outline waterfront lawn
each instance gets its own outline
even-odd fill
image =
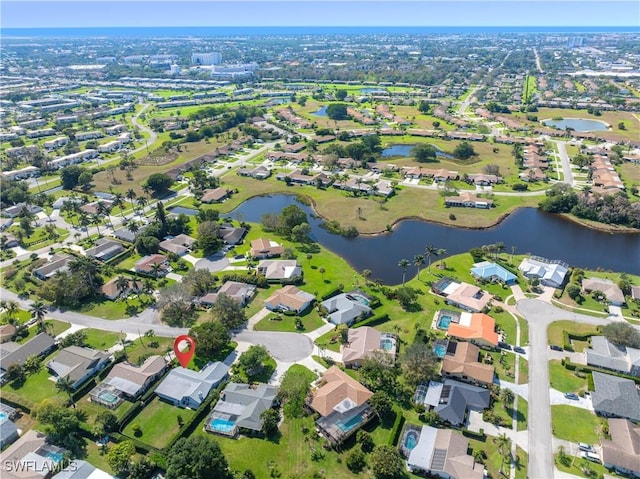
[[[176,407],[155,397],[134,419],[128,423],[124,430],[124,434],[130,437],[135,437],[133,428],[136,424],[140,426],[141,430],[141,434],[137,439],[143,442],[160,449],[165,447],[170,439],[179,431],[180,427],[177,420],[180,416],[185,424],[195,415],[195,411]]]
[[[570,371],[563,366],[559,360],[551,360],[549,363],[549,371],[551,387],[563,393],[570,392],[578,393],[587,390],[587,377],[581,378],[575,375],[575,371]]]
[[[598,335],[599,333],[596,326],[581,323],[577,323],[569,320],[562,320],[560,321],[556,321],[550,324],[547,331],[549,344],[553,344],[563,346],[564,341],[563,336],[563,331],[567,331],[571,335],[576,335],[580,336],[585,335]],[[575,346],[584,348],[584,342],[579,342],[582,343]],[[582,352],[577,350],[575,351]]]
[[[297,316],[289,316],[282,314],[270,314],[261,320],[254,326],[254,330],[259,331],[297,332],[310,332],[324,325],[325,324],[318,314],[315,308],[312,308],[309,312],[299,317]],[[299,318],[302,323],[302,329],[298,329],[296,326],[296,320]]]
[[[576,443],[579,442],[584,442],[588,444],[593,444],[599,441],[598,431],[600,430],[601,424],[599,419],[595,414],[585,409],[567,405],[551,405],[552,421],[552,427],[553,435],[560,439],[562,439]]]

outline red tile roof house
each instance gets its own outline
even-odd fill
[[[170,269],[169,262],[166,256],[159,254],[153,254],[144,257],[135,264],[134,271],[148,275],[157,276],[157,277],[166,275]],[[159,268],[156,273],[154,270],[154,265],[159,265]]]
[[[231,192],[225,188],[217,188],[215,189],[208,189],[204,190],[203,194],[200,199],[201,203],[208,203],[221,202],[229,197]]]
[[[266,258],[277,257],[284,253],[284,247],[273,241],[266,238],[260,238],[255,240],[251,241],[251,246],[250,253],[252,258],[256,258],[261,259]]]
[[[493,207],[493,200],[488,199],[484,198],[479,198],[475,193],[467,192],[462,192],[459,196],[455,196],[445,197],[445,206],[481,208],[486,209]]]
[[[273,293],[270,297],[265,300],[264,304],[266,308],[272,311],[293,311],[299,314],[307,309],[312,304],[315,299],[314,295],[298,289],[295,285],[288,285]]]

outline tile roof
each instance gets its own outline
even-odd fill
[[[459,323],[450,323],[447,333],[450,336],[470,340],[482,340],[494,346],[497,346],[498,340],[498,333],[495,332],[495,319],[483,313],[475,313],[471,315],[471,319],[469,325],[463,325]]]
[[[344,403],[348,403],[352,407],[360,406],[364,403],[374,394],[357,381],[341,370],[337,366],[333,366],[324,373],[322,377],[322,384],[313,394],[313,398],[310,406],[324,417],[330,414],[337,408],[341,408]]]
[[[479,382],[485,384],[492,384],[494,376],[494,367],[490,365],[478,362],[479,348],[474,344],[467,342],[449,343],[448,350],[453,349],[451,344],[455,345],[455,350],[453,354],[446,353],[442,365],[442,371],[453,375],[462,376],[466,376]]]

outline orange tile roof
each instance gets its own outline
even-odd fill
[[[468,326],[461,325],[457,323],[451,323],[448,329],[448,335],[464,339],[473,340],[482,340],[494,346],[497,346],[498,340],[498,335],[495,331],[495,319],[483,313],[475,313],[471,315],[471,320]]]
[[[315,391],[311,405],[311,407],[323,416],[326,416],[333,412],[335,406],[336,406],[346,399],[351,399],[358,407],[368,400],[374,394],[357,381],[341,370],[337,366],[333,366],[323,374],[323,385]]]

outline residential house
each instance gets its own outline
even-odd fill
[[[236,245],[242,242],[243,239],[247,232],[247,229],[242,227],[234,227],[228,224],[221,224],[218,231],[219,236],[226,245]]]
[[[407,466],[413,473],[422,471],[434,474],[444,479],[484,479],[484,468],[482,464],[476,462],[472,456],[468,454],[468,439],[459,432],[449,429],[440,429],[423,425],[420,431],[417,443],[411,451],[407,460]]]
[[[343,364],[347,367],[358,368],[362,363],[362,361],[376,352],[380,352],[388,355],[390,361],[394,361],[396,353],[396,337],[387,333],[383,333],[371,327],[365,326],[357,328],[352,328],[348,330],[348,339],[346,344],[341,345],[340,349]]]
[[[141,281],[135,281],[132,279],[127,278],[127,286],[123,289],[118,288],[118,277],[114,277],[102,286],[100,290],[102,294],[106,297],[111,300],[115,300],[122,295],[122,296],[126,297],[132,292],[137,293],[142,291],[143,285]]]
[[[315,299],[314,295],[303,291],[292,285],[288,285],[273,293],[270,297],[265,300],[264,304],[266,308],[272,311],[292,311],[299,314],[307,309]]]
[[[64,379],[70,381],[73,390],[77,389],[90,378],[106,367],[111,360],[111,355],[107,352],[99,351],[86,347],[70,346],[63,349],[52,359],[47,364],[48,369],[57,380]]]
[[[373,393],[336,366],[332,366],[322,375],[317,386],[312,389],[310,407],[321,415],[316,423],[319,433],[335,445],[352,435],[372,418],[374,413],[368,402]]]
[[[468,175],[468,182],[478,186],[478,185],[483,186],[488,186],[493,185],[502,181],[502,178],[496,175],[479,173],[481,174],[472,174]]]
[[[233,281],[227,281],[214,293],[209,293],[199,299],[199,303],[203,306],[212,306],[216,302],[219,295],[223,294],[236,301],[243,306],[247,304],[255,294],[256,288],[257,286],[245,283]]]
[[[475,263],[471,269],[471,274],[476,278],[484,281],[497,282],[509,285],[517,282],[517,276],[495,262],[483,261],[484,262]]]
[[[119,242],[106,238],[101,238],[96,241],[95,246],[85,251],[86,256],[102,261],[107,261],[116,256],[125,250],[124,246]]]
[[[25,433],[17,440],[0,454],[0,476],[4,479],[50,479],[61,463],[65,452],[65,450],[48,443],[46,435],[32,429]]]
[[[161,254],[152,254],[144,257],[135,263],[134,270],[136,272],[148,275],[153,275],[157,277],[163,276],[169,272],[170,268],[168,258]]]
[[[4,343],[10,341],[13,337],[15,334],[17,330],[16,326],[12,324],[5,324],[0,326],[0,343]]]
[[[631,295],[632,299],[637,300],[639,300],[640,298],[640,286],[632,286],[631,289]]]
[[[495,319],[483,313],[460,313],[459,322],[451,322],[447,331],[447,335],[451,337],[465,340],[486,348],[496,348],[498,343],[499,338],[498,334],[495,330]]]
[[[200,199],[201,203],[215,203],[222,202],[230,196],[231,192],[225,188],[216,188],[214,189],[205,189]]]
[[[469,382],[474,384],[487,386],[493,383],[494,375],[494,367],[490,365],[478,361],[480,351],[479,347],[469,342],[460,342],[450,341],[447,346],[447,350],[443,359],[442,368],[442,374],[446,377],[452,377],[465,382]]]
[[[164,251],[175,254],[179,256],[182,256],[190,252],[193,246],[196,242],[195,239],[185,234],[181,234],[173,237],[168,237],[159,243],[159,248]]]
[[[336,325],[343,324],[352,324],[357,319],[367,317],[372,313],[372,309],[368,305],[368,299],[359,294],[346,293],[342,293],[322,301],[322,306],[329,312],[328,321]]]
[[[26,359],[33,355],[40,357],[44,357],[50,352],[55,349],[56,345],[54,338],[45,333],[39,333],[33,338],[22,344],[11,341],[3,344],[0,350],[0,382],[2,382],[8,368],[14,364],[23,365]]]
[[[2,238],[4,238],[4,243],[1,245],[4,249],[16,247],[20,244],[16,236],[12,233],[7,233],[2,235]]]
[[[57,474],[56,473],[55,479],[116,479],[112,475],[102,470],[83,460],[75,459],[69,463],[69,465]]]
[[[447,277],[443,277],[436,283],[432,286],[432,290],[436,293],[446,298],[446,303],[453,305],[470,312],[480,312],[490,303],[492,296],[478,287],[467,283],[459,282]]]
[[[462,191],[458,196],[449,196],[444,198],[445,206],[452,207],[466,207],[487,209],[493,207],[493,200],[488,199],[484,198],[480,198],[474,193],[466,191]]]
[[[542,285],[556,288],[560,288],[564,284],[565,278],[569,268],[567,264],[558,260],[549,260],[545,258],[537,257],[529,257],[522,260],[518,268],[528,279],[538,278]]]
[[[222,382],[228,375],[229,367],[223,363],[218,362],[208,364],[201,371],[195,371],[180,367],[171,370],[165,378],[155,390],[156,395],[162,399],[178,407],[195,409],[199,408],[202,403],[212,389]]]
[[[42,211],[42,207],[35,205],[28,205],[25,203],[18,203],[14,205],[6,208],[2,211],[2,215],[9,218],[15,218],[21,215],[24,209],[25,210],[32,214],[36,214]]]
[[[598,291],[602,292],[611,305],[618,306],[622,306],[625,302],[624,295],[620,288],[611,280],[599,278],[586,278],[582,280],[582,290],[588,293],[594,291]]]
[[[442,420],[454,426],[462,426],[465,422],[468,409],[481,411],[489,407],[490,403],[490,393],[488,389],[475,386],[450,379],[445,379],[444,382],[431,381],[426,389],[423,385],[419,385],[416,393],[415,402],[423,405],[434,410]]]
[[[253,169],[245,168],[241,168],[237,171],[237,175],[250,177],[257,179],[263,180],[271,176],[271,170],[263,166],[259,166]]]
[[[221,393],[219,399],[206,422],[205,430],[211,432],[235,437],[239,430],[245,430],[261,432],[263,424],[262,413],[271,408],[275,402],[278,392],[278,387],[265,384],[252,385],[236,383],[229,383]]]
[[[276,242],[265,238],[261,238],[251,241],[251,246],[250,253],[252,258],[257,259],[265,259],[279,256],[284,253],[284,248]]]
[[[625,419],[608,419],[608,428],[610,440],[605,439],[601,441],[602,447],[602,461],[605,467],[618,473],[633,476],[640,478],[640,427]]]
[[[0,404],[0,449],[2,449],[16,441],[19,436],[17,425],[13,422],[17,415],[17,411],[13,408],[4,404]]]
[[[612,417],[625,418],[635,422],[640,422],[640,393],[635,383],[631,380],[594,371],[592,375],[595,389],[591,396],[594,410],[597,414],[607,417]]]
[[[149,388],[156,380],[162,376],[166,369],[167,363],[163,357],[158,355],[154,355],[147,358],[141,365],[137,366],[131,364],[127,362],[121,362],[115,365],[110,371],[106,379],[95,387],[90,393],[91,400],[110,408],[115,409],[124,399],[135,400]]]
[[[59,272],[65,272],[69,270],[69,264],[75,257],[65,254],[53,254],[47,263],[40,267],[33,270],[33,274],[39,279],[46,280],[52,277]]]
[[[637,349],[611,343],[605,336],[591,336],[591,348],[585,349],[586,362],[589,365],[614,371],[633,376],[640,377],[640,349]]]
[[[258,263],[257,268],[258,273],[264,276],[269,281],[294,281],[301,277],[302,277],[302,269],[298,265],[296,260],[263,260]]]

